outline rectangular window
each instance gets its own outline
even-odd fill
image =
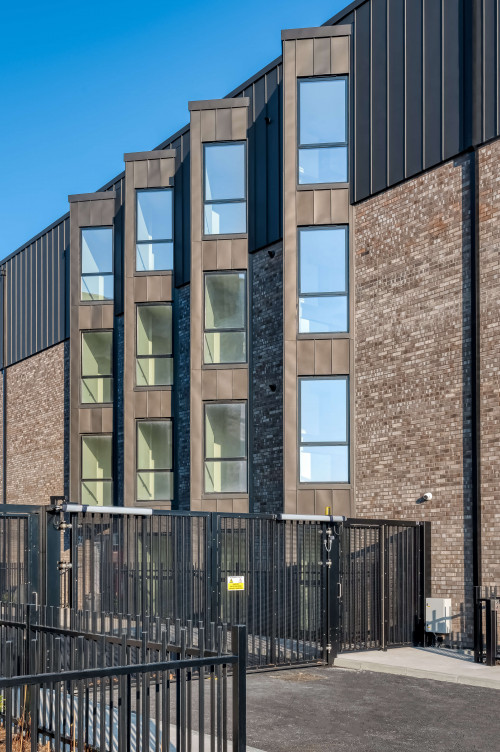
[[[246,233],[247,229],[246,210],[246,142],[231,142],[233,143],[206,144],[204,148],[204,235],[210,235],[235,234]]]
[[[136,383],[137,387],[160,386],[169,386],[173,384],[172,329],[172,306],[168,304],[146,304],[137,306],[137,332]]]
[[[112,376],[113,354],[113,331],[83,331],[81,339],[81,403],[89,404],[109,403],[113,401],[113,380]]]
[[[205,364],[217,364],[240,363],[246,362],[246,272],[228,272],[226,273],[209,273],[205,275],[205,311],[204,360]]]
[[[81,504],[86,505],[99,505],[109,506],[113,504],[112,480],[112,435],[82,435],[81,440]]]
[[[136,271],[147,272],[173,269],[173,189],[142,189],[136,191]]]
[[[86,228],[81,230],[81,301],[112,301],[114,296],[113,257],[113,228],[98,227],[100,228]]]
[[[173,464],[172,455],[173,451],[172,420],[158,420],[156,421],[137,421],[137,500],[146,502],[163,501],[171,501],[173,497]]]
[[[343,183],[348,182],[347,115],[347,77],[330,77],[326,78],[298,79],[298,184]]]
[[[247,448],[246,403],[214,403],[205,405],[205,493],[247,493]]]
[[[299,229],[299,333],[348,332],[348,227],[317,227]]]
[[[300,483],[349,483],[349,408],[348,376],[327,378],[299,378],[300,422]]]

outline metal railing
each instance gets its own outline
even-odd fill
[[[5,730],[5,750],[11,752],[15,741],[29,741],[32,751],[49,742],[57,750],[132,750],[136,752],[171,751],[171,740],[179,752],[195,749],[244,750],[246,733],[245,685],[247,642],[246,627],[235,625],[231,631],[231,650],[228,649],[228,635],[222,628],[212,629],[205,640],[204,626],[183,628],[177,623],[146,623],[147,631],[139,632],[142,625],[110,615],[98,617],[54,609],[42,609],[31,606],[21,609],[15,604],[11,608],[3,607],[0,614],[0,660],[4,677],[0,679],[0,720]],[[106,631],[98,632],[87,631],[93,626]]]
[[[483,662],[488,666],[495,666],[500,659],[500,631],[498,627],[498,612],[500,608],[500,588],[480,586],[474,588],[475,643],[474,648],[474,660],[479,663]]]
[[[397,521],[350,520],[342,529],[340,540],[341,549],[340,562],[341,605],[340,614],[340,651],[382,649],[392,646],[423,643],[424,634],[423,614],[425,609],[424,596],[429,587],[428,551],[430,530],[428,524],[420,524]]]
[[[31,515],[39,523],[39,539],[32,533],[32,542],[16,576],[24,589],[20,604],[36,599],[42,604],[68,607],[73,613],[112,614],[144,624],[157,618],[203,626],[246,623],[248,630],[248,667],[254,668],[330,661],[340,650],[367,649],[422,642],[424,634],[425,593],[429,591],[429,524],[402,521],[344,520],[329,518],[281,519],[274,515],[166,512],[158,510],[131,510],[118,514],[92,507],[82,510],[37,507]],[[7,526],[16,524],[13,518],[25,515],[24,508],[11,507]],[[229,586],[238,577],[240,590]],[[30,517],[28,530],[36,528]]]

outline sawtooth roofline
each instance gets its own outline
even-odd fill
[[[57,219],[0,261],[0,265],[5,263],[59,225],[69,218],[69,212]],[[245,89],[268,72],[280,64],[282,60],[281,55],[275,59],[243,83],[227,94],[224,98],[234,98],[240,96]],[[352,3],[346,8],[335,15],[334,17],[322,24],[324,26],[336,24],[350,11],[366,2],[368,0],[356,0],[356,2]],[[163,150],[169,146],[175,139],[189,131],[189,124],[187,124],[165,140],[153,150]],[[115,183],[125,176],[124,170],[95,192],[100,192],[110,190]]]

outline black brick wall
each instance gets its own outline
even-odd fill
[[[190,505],[190,391],[189,387],[190,379],[190,285],[174,290],[174,352],[175,374],[174,393],[175,479],[175,496],[173,508],[184,509],[189,509]]]
[[[114,375],[114,385],[116,404],[116,408],[114,419],[114,428],[115,434],[114,449],[117,455],[115,464],[116,480],[115,478],[116,490],[116,503],[123,506],[124,490],[123,484],[124,470],[124,437],[123,414],[124,405],[123,400],[123,382],[124,360],[124,319],[122,315],[115,319],[114,337],[116,338],[115,348],[116,358],[116,372]]]
[[[275,245],[257,252],[250,257],[251,356],[250,401],[249,407],[250,423],[250,511],[258,513],[278,513],[283,511],[283,290],[282,245]],[[275,391],[271,390],[270,385],[275,385]]]

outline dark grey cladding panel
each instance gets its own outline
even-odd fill
[[[253,252],[280,239],[282,232],[281,194],[282,190],[282,65],[278,64],[253,81],[243,93],[250,101],[250,125],[248,137],[249,149],[249,251]]]
[[[475,36],[476,42],[482,39],[482,46],[473,59],[473,76],[476,87],[480,87],[474,106],[476,115],[473,135],[474,143],[478,144],[496,137],[500,135],[500,0],[477,0],[474,10],[474,18],[476,30]]]
[[[352,197],[358,201],[449,159],[470,147],[500,135],[499,70],[500,0],[358,0],[328,23],[353,24],[354,62],[351,79],[352,95]],[[473,38],[476,46],[474,50],[469,49]]]
[[[6,259],[0,266],[4,270],[3,287],[5,318],[3,350],[4,359],[3,364],[7,366],[28,357],[61,341],[66,337],[66,254],[69,244],[69,217],[64,217],[60,222],[54,225],[46,232],[33,240],[20,252]]]

